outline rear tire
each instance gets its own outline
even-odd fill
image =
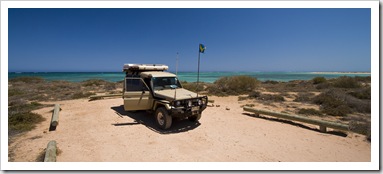
[[[164,107],[161,107],[157,108],[157,109],[155,113],[155,119],[157,124],[161,129],[165,130],[169,128],[170,128],[170,127],[172,123],[172,118]]]
[[[193,122],[197,122],[201,117],[201,114],[198,114],[188,117],[188,120]]]

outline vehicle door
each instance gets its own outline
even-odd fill
[[[141,78],[133,77],[126,77],[125,79],[123,99],[124,99],[124,108],[126,111],[145,110],[151,109],[153,103],[153,99],[148,87]]]

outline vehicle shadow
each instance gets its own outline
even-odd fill
[[[332,131],[322,132],[318,129],[309,127],[299,123],[288,120],[286,120],[278,118],[273,118],[269,117],[261,116],[257,114],[243,113],[243,115],[247,115],[246,116],[258,118],[266,120],[278,122],[288,124],[302,128],[309,130],[318,132],[328,134],[335,135],[343,137],[347,137],[347,134],[343,132],[337,131]]]
[[[179,133],[189,131],[194,129],[201,125],[200,124],[199,122],[192,122],[186,119],[182,120],[173,119],[172,125],[169,129],[165,130],[160,129],[157,125],[154,118],[153,114],[145,111],[141,111],[131,112],[125,111],[123,105],[118,106],[110,107],[112,108],[118,116],[122,117],[122,118],[126,116],[131,118],[135,120],[135,122],[129,123],[123,123],[113,124],[111,125],[118,126],[130,126],[134,125],[141,124],[145,126],[151,130],[160,134],[168,134]]]

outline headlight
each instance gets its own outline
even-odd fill
[[[181,102],[180,101],[176,101],[175,104],[175,106],[180,106]]]
[[[202,102],[199,98],[198,103],[198,105],[202,105]]]
[[[191,107],[192,105],[192,101],[190,99],[188,102],[188,107]]]

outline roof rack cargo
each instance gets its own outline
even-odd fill
[[[168,70],[168,66],[167,65],[159,64],[124,64],[123,69],[124,72],[133,71],[163,71]]]

